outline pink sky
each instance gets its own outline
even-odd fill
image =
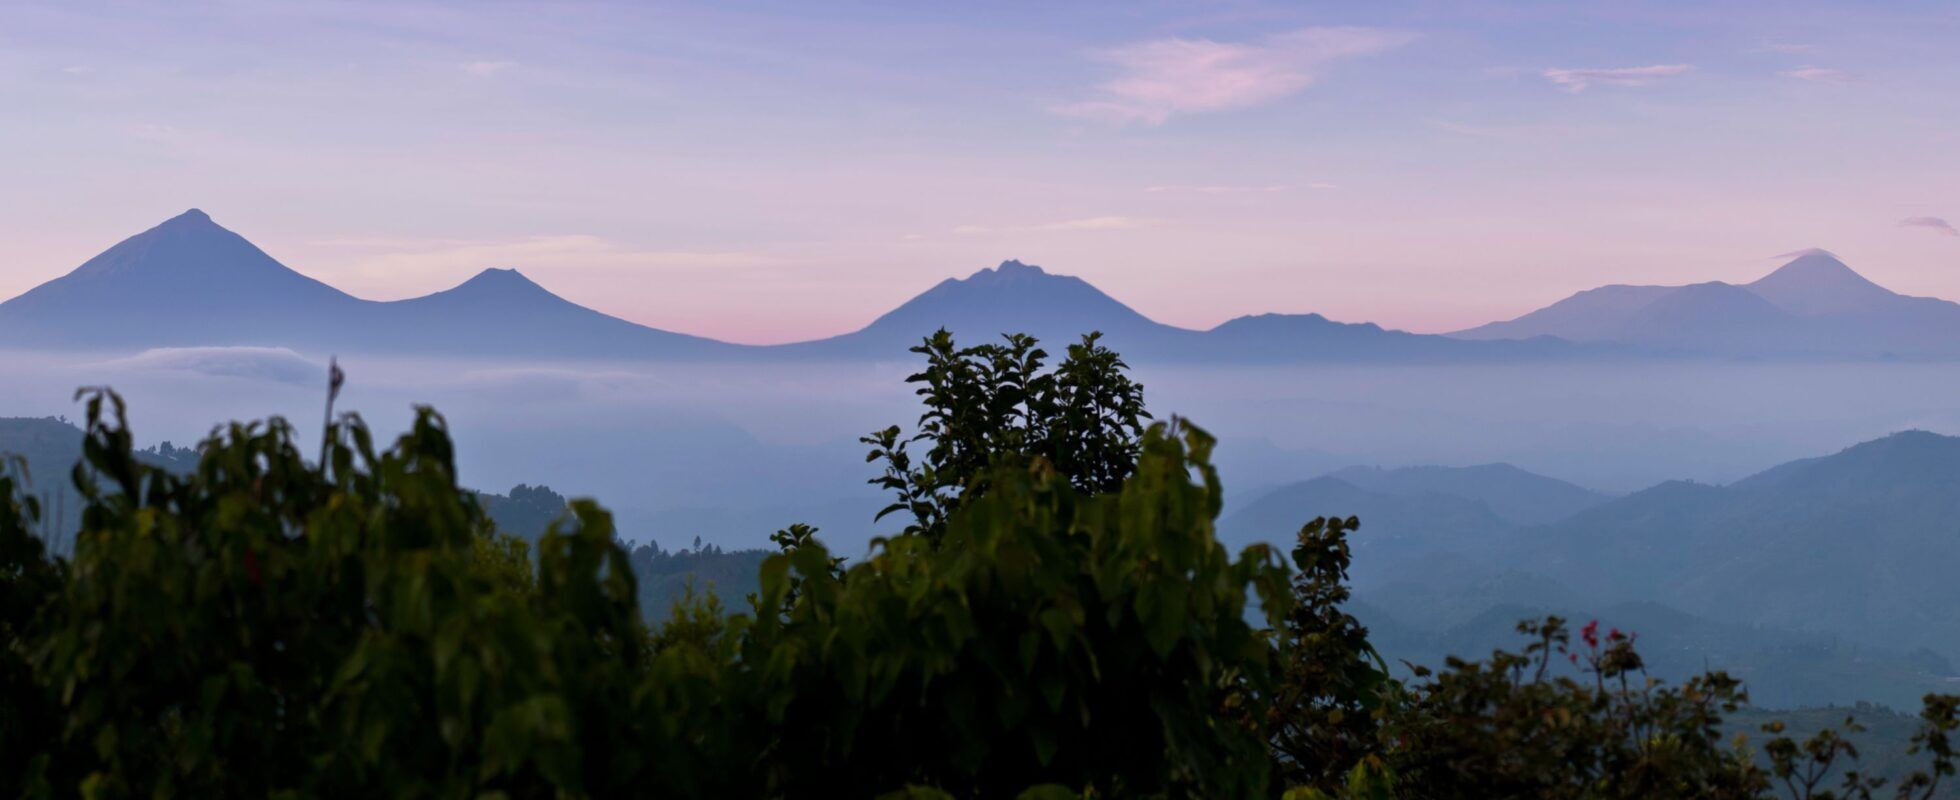
[[[852,329],[939,280],[1016,258],[1082,277],[1160,321],[1201,328],[1247,312],[1310,312],[1420,331],[1445,331],[1512,316],[1600,283],[1754,279],[1783,251],[1822,246],[1895,291],[1960,297],[1960,209],[1960,94],[1951,90],[1960,20],[1942,5],[1813,6],[1640,3],[1607,10],[1498,6],[1478,12],[1393,3],[1336,11],[1250,3],[1090,7],[1004,6],[990,15],[927,8],[815,15],[802,7],[592,6],[541,16],[516,3],[485,14],[442,6],[244,5],[215,10],[7,8],[0,19],[0,135],[20,157],[0,161],[0,296],[13,296],[186,207],[198,206],[291,266],[363,297],[394,299],[449,287],[485,267],[516,267],[567,298],[644,324],[750,343],[813,338]]]

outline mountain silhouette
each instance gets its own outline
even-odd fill
[[[289,268],[194,208],[111,248],[72,271],[0,305],[0,340],[20,345],[66,348],[143,349],[196,346],[275,346],[315,352],[348,351],[499,356],[584,355],[594,357],[717,357],[740,350],[737,346],[645,327],[599,313],[559,298],[513,270],[487,270],[453,289],[409,300],[380,302],[356,298]]]
[[[1015,259],[960,279],[947,279],[857,331],[832,338],[774,348],[779,354],[821,357],[885,357],[902,352],[943,327],[967,345],[998,341],[1004,333],[1031,333],[1054,355],[1089,331],[1101,332],[1102,343],[1132,359],[1223,362],[1430,361],[1563,357],[1575,353],[1571,344],[1547,338],[1528,342],[1466,342],[1439,336],[1385,329],[1371,323],[1341,323],[1317,314],[1263,314],[1242,316],[1203,331],[1157,323],[1078,277],[1055,274]]]
[[[207,214],[194,208],[115,245],[69,273],[0,304],[0,332],[9,343],[79,347],[128,344],[150,347],[207,344],[242,345],[277,345],[290,336],[313,337],[324,320],[347,320],[363,305],[360,300],[285,267],[245,239],[213,222]]]
[[[1577,346],[1545,336],[1522,341],[1475,342],[1334,321],[1318,314],[1247,315],[1202,332],[1156,322],[1082,280],[1013,259],[960,279],[947,279],[854,332],[826,339],[780,346],[745,346],[661,330],[609,316],[558,297],[514,270],[490,269],[451,289],[412,299],[384,302],[359,299],[289,268],[195,208],[112,247],[80,267],[0,305],[0,339],[9,345],[53,349],[138,351],[157,348],[242,346],[284,348],[306,355],[359,352],[458,356],[584,359],[792,359],[907,360],[907,349],[944,326],[969,346],[1015,332],[1033,334],[1056,356],[1086,333],[1100,331],[1106,344],[1134,360],[1194,360],[1207,362],[1464,361],[1581,357],[1614,354],[1613,348]]]
[[[1804,316],[1817,316],[1874,312],[1896,307],[1898,301],[1905,298],[1868,280],[1830,253],[1813,249],[1804,253],[1766,276],[1745,286],[1749,291],[1788,312]]]
[[[978,271],[965,278],[949,278],[872,321],[862,329],[827,339],[783,346],[786,353],[826,356],[899,354],[944,327],[962,344],[972,345],[999,341],[1004,334],[1027,333],[1039,339],[1051,353],[1058,353],[1088,332],[1102,332],[1104,344],[1126,354],[1175,350],[1194,345],[1200,333],[1155,322],[1077,277],[1053,274],[1015,259]]]
[[[1549,336],[1577,342],[1611,342],[1663,350],[1737,356],[1960,357],[1960,303],[1897,294],[1867,279],[1826,250],[1806,250],[1766,276],[1747,284],[1712,282],[1680,286],[1612,285],[1582,292],[1520,317],[1449,334],[1453,338],[1482,341]]]
[[[374,305],[373,311],[387,323],[381,328],[394,340],[415,342],[415,348],[433,352],[515,356],[660,357],[702,358],[733,355],[743,349],[736,345],[650,328],[583,307],[551,293],[515,269],[486,269],[455,288],[416,298]]]

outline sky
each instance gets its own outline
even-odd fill
[[[1249,312],[1307,312],[1431,333],[1512,317],[1596,284],[1748,281],[1776,267],[1778,254],[1821,246],[1897,292],[1960,298],[1960,4],[1945,2],[1182,2],[810,3],[49,2],[0,0],[0,283],[0,299],[57,276],[123,238],[196,206],[292,267],[362,297],[391,300],[444,289],[487,267],[514,267],[566,298],[646,325],[744,342],[785,342],[848,332],[932,284],[1013,258],[1084,278],[1160,322],[1203,328]]]

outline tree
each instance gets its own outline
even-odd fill
[[[1094,493],[1116,491],[1134,468],[1139,452],[1138,440],[1150,415],[1144,408],[1143,387],[1126,375],[1127,363],[1099,343],[1100,335],[1092,332],[1067,350],[1067,356],[1052,372],[1042,369],[1048,355],[1032,336],[1008,335],[1003,343],[960,348],[943,328],[911,351],[926,356],[926,368],[905,380],[922,385],[915,391],[925,405],[916,434],[903,439],[898,425],[874,433],[861,440],[872,447],[866,461],[884,461],[885,473],[871,482],[895,493],[894,502],[878,516],[908,511],[914,519],[905,532],[938,536],[948,516],[967,499],[985,493],[988,468],[1002,462],[1043,461],[1078,490]],[[916,465],[909,446],[923,442],[930,446]]]

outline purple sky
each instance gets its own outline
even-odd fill
[[[802,339],[850,330],[940,279],[1015,258],[1084,277],[1156,319],[1200,328],[1251,311],[1315,312],[1425,332],[1513,316],[1597,283],[1754,279],[1786,251],[1822,246],[1894,290],[1960,298],[1960,61],[1960,8],[1950,3],[1395,3],[1126,2],[1122,3],[200,3],[8,3],[0,8],[0,298],[61,274],[114,242],[195,205],[301,271],[368,298],[400,298],[449,287],[485,267],[515,267],[568,298],[645,324],[752,343]]]

